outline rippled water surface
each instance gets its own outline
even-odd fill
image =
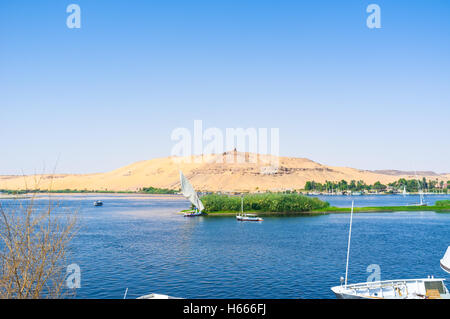
[[[73,243],[71,261],[80,265],[82,277],[81,286],[77,293],[77,298],[122,298],[127,287],[129,299],[153,292],[188,298],[335,298],[329,288],[339,284],[339,277],[344,275],[349,221],[349,214],[324,215],[313,217],[266,217],[263,223],[239,222],[229,217],[209,217],[185,218],[175,213],[190,206],[185,200],[168,196],[68,196],[56,198],[62,208],[79,211],[80,230]],[[439,262],[450,243],[450,214],[430,212],[401,212],[397,213],[356,214],[354,218],[349,273],[350,282],[366,281],[369,274],[365,271],[370,264],[380,264],[382,279],[394,279],[432,275],[445,277],[445,273],[439,268]],[[375,199],[343,196],[326,199],[334,205],[349,206],[353,198],[360,207],[362,201],[377,201],[376,205],[391,205],[395,198],[379,196]],[[104,207],[93,207],[93,201],[99,199],[104,201]],[[3,206],[14,205],[13,200],[2,200]],[[43,198],[37,202],[44,207],[48,202]]]

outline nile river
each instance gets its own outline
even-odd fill
[[[127,287],[129,299],[153,292],[188,298],[335,298],[329,287],[338,285],[340,276],[344,276],[349,222],[349,214],[335,214],[310,217],[266,217],[262,223],[238,222],[233,217],[208,217],[186,218],[175,213],[190,206],[186,200],[172,196],[106,195],[53,196],[63,209],[78,211],[80,229],[72,244],[70,263],[77,263],[81,269],[81,288],[77,290],[77,298],[122,298]],[[366,270],[369,265],[378,264],[381,268],[381,280],[433,276],[445,278],[446,274],[439,268],[439,262],[450,243],[450,213],[420,212],[356,214],[353,220],[353,229],[349,271],[349,283],[366,281],[369,274]],[[417,202],[417,196],[327,196],[322,198],[336,206],[347,207],[354,199],[357,206],[381,206],[400,205]],[[437,199],[450,199],[445,196],[429,196],[425,199],[432,204]],[[14,200],[4,199],[0,201],[4,207],[17,204]],[[99,199],[105,202],[103,207],[93,207],[93,201]],[[46,206],[49,200],[39,199],[38,205]]]

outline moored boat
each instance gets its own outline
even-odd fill
[[[243,197],[241,197],[241,212],[236,215],[236,219],[239,221],[263,221],[263,218],[259,217],[255,214],[244,214],[243,209]]]
[[[435,278],[431,276],[425,279],[408,279],[381,281],[377,281],[351,284],[347,284],[351,237],[352,231],[352,220],[354,203],[352,203],[347,254],[346,271],[345,278],[341,278],[341,285],[330,288],[338,299],[450,299],[450,293],[444,283],[445,279]]]
[[[194,210],[184,212],[184,217],[194,217],[204,215],[206,215],[206,213],[204,213],[196,209]]]
[[[246,214],[242,216],[239,215],[235,218],[239,221],[263,221],[263,218],[256,216],[258,215],[250,214]]]
[[[185,197],[190,201],[195,208],[195,210],[191,211],[184,212],[184,217],[194,217],[204,215],[206,215],[206,213],[202,212],[204,210],[204,206],[200,199],[199,198],[197,193],[186,177],[183,174],[180,169],[180,176],[181,192],[183,195]]]
[[[404,196],[408,195],[406,188],[406,186],[404,186],[402,194]]]
[[[429,277],[425,279],[416,279],[394,280],[369,282],[337,286],[331,288],[338,299],[450,299],[450,294],[444,283],[445,279]]]
[[[428,206],[424,199],[424,194],[422,190],[420,185],[420,181],[418,180],[417,179],[418,184],[419,199],[420,199],[419,203],[408,205],[409,206]],[[415,177],[417,178],[417,176]]]

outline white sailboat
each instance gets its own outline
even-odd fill
[[[184,196],[194,205],[195,209],[196,210],[185,212],[184,215],[186,217],[193,217],[207,214],[202,212],[204,210],[204,206],[193,187],[192,186],[187,179],[180,170],[180,175],[181,191]]]
[[[429,205],[424,201],[424,194],[422,190],[420,188],[419,193],[420,201],[417,205],[416,203],[416,206],[425,206]]]
[[[406,190],[406,186],[404,186],[403,193],[402,192],[403,196],[409,195],[408,194]]]
[[[243,209],[243,197],[241,197],[241,211],[236,216],[237,221],[263,221],[263,218],[256,216],[258,215],[252,214],[244,214]]]
[[[419,203],[408,205],[409,206],[428,206],[428,205],[424,200],[424,194],[422,189],[420,185],[420,182],[416,174],[416,177],[418,184],[419,199],[420,199]]]
[[[448,273],[450,273],[450,246],[449,246],[444,256],[440,261],[440,265],[442,269]]]
[[[407,279],[369,282],[353,284],[348,284],[348,271],[350,248],[352,228],[353,209],[354,204],[352,201],[352,208],[351,212],[347,256],[345,279],[341,277],[341,285],[330,288],[338,299],[450,299],[450,293],[444,283],[445,279],[431,277],[419,279]]]

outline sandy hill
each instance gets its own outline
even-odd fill
[[[114,191],[137,190],[143,187],[153,187],[179,189],[179,171],[180,168],[198,191],[271,191],[303,189],[306,181],[313,180],[317,182],[349,180],[362,180],[369,184],[379,181],[383,183],[389,183],[403,177],[409,179],[414,179],[415,175],[398,173],[393,174],[392,171],[377,172],[344,167],[335,167],[323,165],[305,158],[277,157],[245,153],[230,152],[218,155],[193,156],[189,158],[168,157],[142,161],[105,173],[78,175],[62,175],[0,176],[0,189],[31,189],[35,188],[59,190],[65,189],[80,190],[110,190]],[[440,175],[430,172],[428,179],[450,180],[450,175]],[[278,160],[278,167],[276,171],[271,168],[270,160]]]

